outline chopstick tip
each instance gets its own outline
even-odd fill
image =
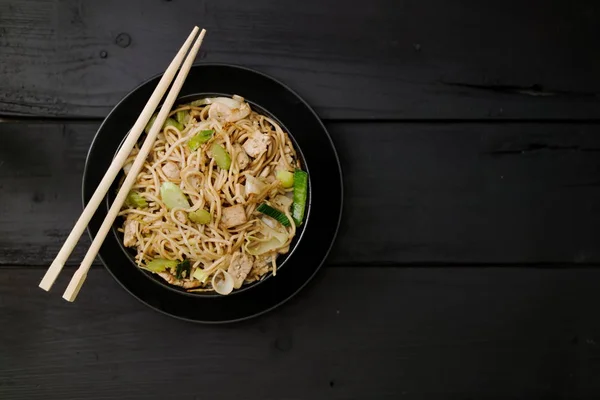
[[[46,272],[44,276],[38,286],[45,291],[49,291],[55,282],[58,275],[61,271],[64,265],[64,262],[59,261],[55,259],[50,266]]]
[[[76,298],[81,288],[87,277],[87,269],[80,267],[74,274],[68,286],[63,295],[63,299],[64,299],[72,303]]]

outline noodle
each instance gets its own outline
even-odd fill
[[[278,171],[293,171],[300,168],[298,157],[289,137],[275,121],[254,111],[237,95],[233,99],[223,98],[207,99],[181,106],[170,113],[172,124],[166,123],[159,135],[132,189],[138,199],[137,203],[126,202],[119,215],[123,217],[124,245],[136,249],[135,259],[138,266],[156,273],[168,282],[193,291],[219,290],[215,283],[215,274],[225,271],[232,276],[236,290],[243,284],[264,279],[269,272],[276,275],[278,254],[286,253],[296,232],[296,227],[290,211],[292,188],[284,188],[277,176]],[[166,183],[174,184],[181,193],[183,206],[169,207],[163,193]],[[279,211],[291,222],[286,226],[256,210],[262,202]],[[223,147],[230,160],[230,165],[223,169],[216,153],[215,143]],[[164,260],[181,262],[188,260],[192,267],[181,276],[179,263],[176,268]],[[207,132],[211,135],[196,149],[190,143],[190,139]],[[208,223],[191,221],[198,211],[210,216]],[[125,174],[138,152],[137,147],[128,158],[124,168]],[[171,267],[157,269],[158,260]]]

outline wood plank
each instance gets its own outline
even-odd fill
[[[600,221],[600,166],[598,125],[543,124],[469,124],[329,123],[329,128],[340,153],[345,179],[345,210],[339,238],[330,258],[331,264],[494,263],[499,264],[554,263],[596,264],[600,262],[600,237],[596,234]],[[0,126],[0,264],[45,265],[52,260],[81,210],[80,183],[87,149],[97,128],[95,123],[50,124],[44,123],[6,123]],[[78,247],[73,256],[74,263],[81,258],[89,242],[86,236],[84,246]]]
[[[309,100],[324,118],[399,119],[524,119],[597,119],[600,114],[600,82],[596,79],[600,64],[600,44],[596,39],[600,34],[600,4],[596,1],[507,1],[490,3],[473,0],[458,2],[373,0],[368,7],[349,7],[345,2],[256,0],[251,2],[224,0],[217,2],[186,0],[167,2],[134,0],[93,2],[36,0],[20,1],[0,0],[0,114],[60,116],[104,116],[123,95],[149,77],[162,71],[194,23],[203,25],[209,32],[199,61],[233,63],[257,68],[286,82]]]
[[[441,268],[325,268],[316,281],[287,305],[258,319],[229,326],[200,326],[171,319],[144,307],[119,287],[103,268],[93,269],[76,303],[70,304],[61,299],[57,290],[67,284],[67,273],[60,278],[55,293],[45,293],[35,286],[43,270],[35,268],[0,269],[0,325],[11,327],[0,331],[0,398],[18,400],[82,398],[91,399],[348,399],[507,399],[594,398],[600,391],[600,321],[591,305],[600,303],[600,269]],[[366,296],[364,287],[372,288]]]
[[[12,124],[0,123],[0,219],[0,264],[5,264],[11,260],[20,263],[30,260],[32,264],[48,264],[55,257],[82,210],[81,182],[86,154],[99,123],[69,125],[36,123],[26,124]],[[90,244],[87,233],[72,255],[74,259],[81,260]]]

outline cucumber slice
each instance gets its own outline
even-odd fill
[[[292,226],[289,220],[285,214],[278,210],[273,208],[265,203],[263,203],[258,206],[256,210],[276,220],[283,225],[287,227]]]
[[[294,173],[294,191],[292,209],[292,216],[297,226],[300,226],[303,222],[305,211],[307,198],[308,178],[308,174],[303,171],[298,169]]]

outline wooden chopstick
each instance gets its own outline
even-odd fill
[[[145,161],[153,146],[156,138],[169,114],[174,103],[177,98],[202,43],[206,31],[203,29],[194,44],[183,64],[142,146],[116,197],[109,210],[79,268],[75,273],[63,295],[63,298],[71,302],[75,300],[87,276],[89,269],[114,222]]]
[[[95,212],[104,198],[114,180],[120,171],[144,129],[175,76],[175,75],[199,30],[198,26],[194,28],[187,39],[170,64],[131,130],[127,138],[111,164],[62,247],[38,286],[47,291],[51,288]]]

